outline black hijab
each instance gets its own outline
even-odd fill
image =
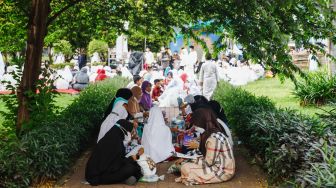
[[[114,101],[115,101],[117,97],[121,97],[125,99],[125,100],[129,100],[133,95],[131,90],[127,88],[121,88],[119,89],[118,89],[115,96],[112,100],[107,108],[104,113],[104,119],[103,117],[102,122],[106,119],[108,115],[112,112],[113,108]]]
[[[204,96],[200,95],[196,95],[195,97],[194,95],[195,102],[191,104],[190,105],[191,109],[193,112],[200,108],[209,108],[210,106],[208,105],[208,101]]]
[[[106,173],[112,173],[118,171],[122,167],[123,163],[126,159],[125,154],[125,148],[123,143],[124,137],[124,133],[118,125],[114,125],[97,144],[94,149],[88,161],[86,166],[85,177],[88,182],[92,185],[96,185],[100,184],[100,176]],[[123,128],[128,132],[131,132],[133,128],[133,124],[126,120],[122,119],[116,122]]]
[[[212,110],[216,113],[217,117],[221,120],[227,125],[228,125],[228,121],[226,116],[224,110],[219,103],[220,102],[218,102],[214,100],[210,100],[208,103],[210,107],[211,105]]]
[[[221,132],[226,135],[224,128],[217,122],[217,119],[215,114],[212,109],[206,108],[199,108],[192,114],[191,123],[192,124],[198,127],[200,127],[204,129],[206,131],[202,134],[201,135],[201,139],[199,149],[200,151],[203,155],[204,157],[206,154],[206,146],[205,148],[206,141],[211,135],[213,133]]]
[[[202,104],[207,103],[208,103],[208,99],[202,95],[196,95],[194,96],[195,102],[196,103],[204,103]]]

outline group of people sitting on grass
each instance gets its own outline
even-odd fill
[[[157,85],[152,88],[150,82],[135,77],[134,84],[129,84],[130,88],[123,88],[119,89],[107,108],[101,122],[97,142],[87,163],[85,174],[86,181],[92,185],[114,184],[123,183],[134,186],[138,181],[145,182],[154,182],[164,179],[156,174],[156,164],[166,161],[174,161],[167,173],[180,173],[180,177],[176,177],[176,182],[180,182],[186,185],[191,185],[213,183],[218,183],[230,180],[235,175],[235,161],[233,153],[233,143],[231,134],[224,111],[218,102],[199,95],[188,94],[183,98],[170,94],[167,98],[173,97],[178,103],[179,116],[173,120],[168,118],[166,113],[160,105],[160,97],[154,96],[156,86],[161,88],[162,81],[155,80]]]
[[[111,78],[117,75],[117,71],[115,69],[114,71],[108,66],[91,66],[89,63],[87,66],[83,67],[79,70],[78,66],[71,69],[68,65],[64,69],[58,70],[52,75],[54,81],[54,85],[56,89],[73,89],[81,91],[85,88],[91,83],[104,80],[108,78]]]

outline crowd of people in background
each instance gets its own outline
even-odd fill
[[[153,85],[155,80],[160,79],[166,84],[175,77],[179,76],[184,73],[188,75],[188,82],[195,83],[210,74],[205,74],[201,70],[203,64],[209,65],[209,61],[217,67],[218,77],[212,80],[224,80],[235,86],[245,85],[265,76],[268,77],[273,77],[275,73],[271,70],[265,71],[265,66],[262,64],[255,64],[248,60],[243,58],[243,52],[235,44],[233,49],[229,49],[221,53],[216,57],[206,58],[205,53],[195,50],[194,46],[183,47],[178,51],[172,52],[170,48],[166,48],[162,47],[158,53],[153,53],[148,46],[144,52],[130,52],[124,63],[111,65],[110,64],[94,66],[89,63],[81,63],[77,62],[72,66],[66,66],[51,73],[50,79],[54,80],[54,85],[55,89],[62,90],[72,89],[80,91],[86,87],[91,83],[104,80],[119,75],[130,79],[135,75],[142,75],[144,80],[148,81]],[[14,79],[13,72],[17,74],[20,71],[17,65],[6,66],[0,54],[0,91],[6,91],[8,85],[16,85],[18,80]],[[308,52],[309,71],[314,71],[318,70],[318,58],[309,51]],[[205,83],[204,87],[209,86]],[[205,70],[210,71],[207,67]],[[213,73],[214,68],[211,68]],[[200,85],[199,81],[197,84]]]

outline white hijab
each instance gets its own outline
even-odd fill
[[[163,161],[171,156],[174,149],[172,142],[172,135],[170,130],[168,126],[166,126],[164,120],[162,112],[159,107],[155,106],[151,108],[148,121],[148,124],[144,126],[144,129],[142,139],[142,144],[144,147],[144,152],[152,158],[155,163],[159,163],[159,162]]]
[[[127,68],[122,66],[121,68],[120,68],[122,73],[122,77],[129,78],[129,79],[133,79],[133,75],[131,73]]]
[[[183,98],[185,97],[181,97],[183,92],[183,81],[178,77],[170,81],[170,82],[165,90],[162,94],[158,99],[160,104],[158,105],[161,107],[178,107],[178,105],[177,98],[179,97]]]
[[[100,130],[98,137],[97,142],[98,143],[100,139],[104,137],[107,132],[113,127],[118,120],[127,118],[128,114],[124,106],[122,105],[126,103],[125,101],[119,101],[117,102],[116,102],[111,113],[108,115],[102,124]]]
[[[217,122],[221,125],[222,125],[222,126],[224,129],[228,137],[228,140],[232,148],[233,144],[233,141],[230,129],[228,127],[221,119],[217,118]]]
[[[69,66],[65,66],[64,70],[63,71],[63,75],[60,76],[64,77],[62,78],[68,82],[71,82],[73,78],[72,73]]]

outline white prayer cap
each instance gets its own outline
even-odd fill
[[[184,98],[184,101],[189,104],[193,104],[195,101],[194,96],[190,94],[188,95]]]

